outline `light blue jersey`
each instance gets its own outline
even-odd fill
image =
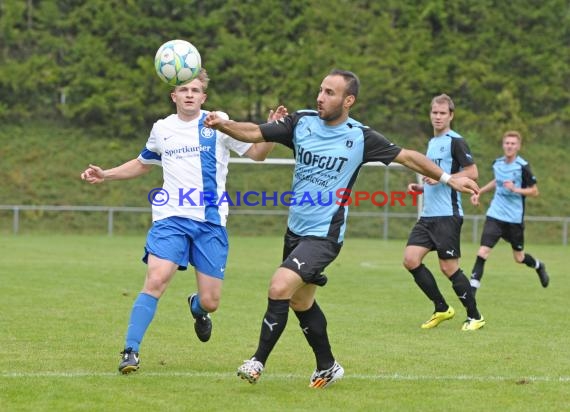
[[[294,233],[301,236],[311,236],[326,237],[338,242],[343,241],[349,207],[343,204],[339,196],[347,190],[352,188],[362,164],[371,161],[379,161],[389,165],[402,149],[388,141],[384,136],[351,118],[339,125],[327,126],[315,110],[302,110],[294,113],[278,121],[260,125],[264,140],[281,143],[293,149],[296,162],[292,184],[288,224],[289,229]]]
[[[518,155],[511,163],[507,163],[505,156],[495,159],[493,164],[493,168],[496,184],[495,192],[489,208],[486,215],[505,222],[514,223],[523,223],[525,210],[525,201],[526,197],[520,194],[512,192],[504,187],[504,181],[513,181],[515,188],[521,188],[532,187],[537,183],[536,178],[533,174],[527,161]]]
[[[459,172],[461,169],[474,163],[470,150],[465,140],[459,134],[452,130],[442,135],[431,138],[428,144],[426,156],[447,173],[451,174]],[[424,199],[421,217],[463,216],[461,200],[461,194],[454,190],[450,186],[440,183],[433,185],[424,184]]]

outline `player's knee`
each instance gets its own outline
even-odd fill
[[[291,294],[289,290],[290,289],[286,283],[280,282],[272,281],[269,287],[268,294],[269,298],[277,300],[284,299],[289,299]]]
[[[157,298],[160,298],[167,288],[168,282],[163,281],[160,277],[147,276],[143,288],[143,292]]]
[[[200,305],[203,309],[209,313],[215,312],[218,308],[219,306],[220,300],[219,296],[217,296],[210,294],[201,294],[200,297]]]
[[[413,258],[408,256],[404,256],[403,263],[403,265],[408,271],[416,268],[421,265],[421,261],[416,258]]]

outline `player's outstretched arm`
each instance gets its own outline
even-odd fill
[[[261,130],[257,124],[246,122],[236,122],[232,120],[225,119],[217,114],[214,110],[213,112],[209,112],[204,121],[204,124],[208,127],[218,130],[232,137],[237,140],[250,143],[260,143],[265,141],[261,133]]]
[[[479,188],[476,182],[469,178],[470,177],[462,176],[447,175],[449,179],[446,184],[453,188],[455,190],[464,193],[475,194],[479,193]],[[444,182],[440,177],[440,181]]]
[[[475,181],[465,176],[455,176],[447,174],[438,166],[424,155],[414,150],[402,149],[398,156],[393,160],[423,175],[448,185],[457,191],[473,194],[479,192],[479,188]]]
[[[271,142],[255,143],[245,154],[248,158],[257,161],[262,161],[266,159],[268,155],[274,147],[275,143]],[[271,109],[268,115],[267,122],[277,121],[288,115],[288,111],[286,107],[280,104],[275,110]]]
[[[99,184],[106,180],[122,180],[134,178],[147,173],[152,167],[152,165],[146,165],[135,159],[133,159],[117,167],[105,170],[98,166],[90,164],[88,168],[81,174],[81,179],[86,181],[91,184]]]

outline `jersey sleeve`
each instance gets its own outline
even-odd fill
[[[463,168],[467,166],[473,165],[475,163],[470,150],[469,146],[464,138],[453,138],[451,142],[451,148],[452,156],[459,164]]]
[[[524,188],[535,186],[537,184],[537,180],[533,173],[532,172],[529,164],[528,163],[522,167],[522,182],[521,187]]]
[[[227,135],[218,131],[217,133],[220,133],[223,140],[225,146],[229,149],[235,152],[240,156],[242,156],[250,149],[253,144],[251,143],[242,142]],[[217,115],[226,120],[229,120],[229,116],[227,113],[218,111]]]
[[[401,152],[402,148],[391,142],[380,133],[370,128],[365,127],[363,128],[364,134],[364,157],[363,162],[379,161],[388,166],[398,155]]]
[[[157,133],[156,129],[157,127],[156,122],[150,133],[150,135],[145,146],[137,158],[141,163],[146,164],[152,164],[162,166],[161,157],[161,149],[159,145],[159,140],[157,137]]]
[[[248,143],[239,141],[225,134],[223,135],[224,141],[227,147],[235,152],[240,156],[243,156],[253,145],[252,143]]]
[[[263,137],[265,141],[280,143],[292,149],[294,148],[293,143],[294,129],[299,117],[299,113],[295,112],[277,121],[262,124],[259,126]]]

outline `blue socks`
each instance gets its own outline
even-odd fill
[[[206,316],[208,313],[201,307],[200,303],[200,299],[198,294],[196,294],[194,299],[192,299],[191,304],[191,310],[192,314],[195,318],[198,317]]]
[[[157,308],[158,299],[146,293],[140,293],[134,303],[132,309],[129,322],[126,339],[125,348],[131,347],[134,352],[139,352],[140,345],[145,333],[153,318]]]

